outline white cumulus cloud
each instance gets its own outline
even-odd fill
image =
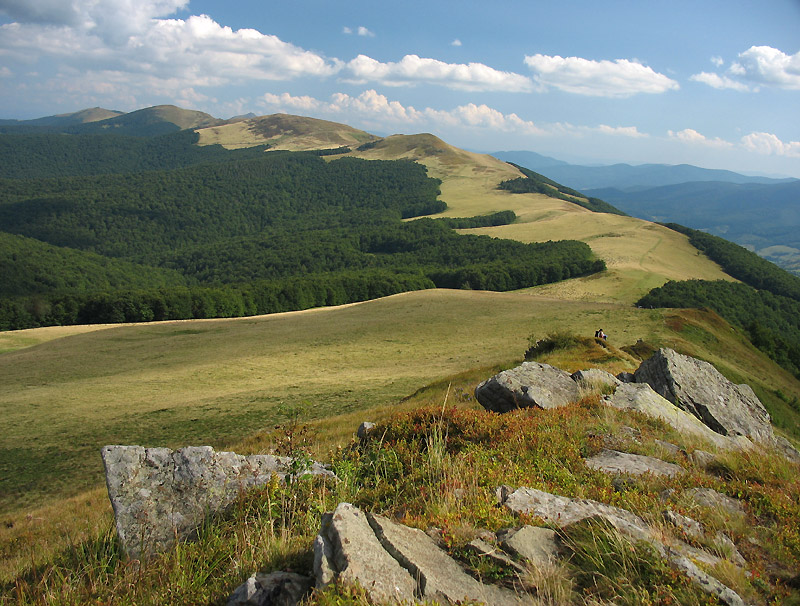
[[[791,56],[777,49],[767,46],[753,46],[745,52],[739,54],[739,61],[736,67],[737,72],[743,77],[752,81],[767,85],[773,85],[783,88],[795,90],[800,89],[800,51]]]
[[[420,109],[390,99],[374,90],[366,90],[356,97],[343,93],[335,93],[328,102],[308,97],[298,97],[284,93],[280,95],[269,93],[259,99],[261,106],[273,111],[296,111],[312,113],[339,121],[377,126],[386,129],[390,124],[403,128],[426,129],[439,132],[443,127],[473,129],[540,137],[561,137],[584,138],[588,136],[599,135],[619,137],[644,138],[650,136],[631,126],[615,127],[604,125],[594,127],[573,125],[566,123],[538,124],[522,118],[515,113],[504,113],[485,104],[469,103],[445,110],[428,107]]]
[[[355,82],[365,82],[376,81],[389,86],[406,86],[421,83],[440,85],[455,89],[478,91],[524,92],[532,89],[530,78],[511,72],[500,71],[480,63],[452,64],[429,58],[423,58],[416,55],[406,55],[398,62],[381,62],[364,55],[360,55],[346,64],[346,70]]]
[[[729,76],[721,76],[715,73],[701,72],[701,73],[690,76],[690,80],[703,83],[717,89],[730,89],[742,92],[746,92],[752,90],[749,86],[741,82],[728,77]]]
[[[359,36],[366,37],[375,37],[375,34],[367,28],[363,26],[359,26],[357,31]]]
[[[65,3],[72,12],[59,16],[59,23],[37,21],[36,15],[48,7],[49,0],[32,0],[27,13],[15,6],[16,0],[0,0],[7,13],[21,20],[0,26],[0,56],[23,65],[42,61],[55,69],[49,80],[34,84],[54,92],[61,90],[85,101],[105,102],[101,97],[137,104],[140,97],[153,98],[158,91],[176,102],[206,99],[197,89],[250,80],[286,80],[304,76],[328,77],[341,70],[341,63],[252,29],[235,30],[221,25],[206,15],[196,15],[183,19],[160,19],[186,5],[186,0],[75,0]],[[115,97],[113,91],[98,92],[96,83],[118,84],[120,93]],[[192,89],[196,94],[185,94]]]
[[[462,43],[460,39],[455,39],[451,42],[451,46],[457,47],[461,47],[462,45]]]
[[[776,135],[764,132],[755,132],[745,136],[741,139],[741,143],[744,148],[753,152],[765,155],[774,155],[800,158],[800,141],[786,142],[781,141]]]
[[[608,97],[627,97],[641,93],[657,94],[680,88],[677,82],[638,62],[624,59],[595,61],[576,57],[566,57],[537,54],[525,57],[525,63],[533,72],[535,81],[544,88],[555,88],[566,92],[584,95]]]
[[[733,144],[718,137],[711,139],[706,137],[694,129],[688,128],[677,132],[670,130],[668,132],[669,138],[677,140],[690,145],[699,145],[717,148],[728,148],[733,147]]]

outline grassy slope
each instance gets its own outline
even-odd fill
[[[664,343],[713,361],[763,392],[780,388],[785,394],[800,396],[800,385],[757,353],[723,322],[670,310],[644,310],[607,304],[556,301],[521,293],[489,293],[461,291],[421,291],[351,306],[252,318],[121,326],[57,339],[0,355],[0,374],[7,378],[0,388],[1,505],[6,511],[99,484],[102,476],[97,449],[107,443],[139,443],[174,446],[205,442],[221,448],[255,431],[286,419],[292,407],[299,407],[306,418],[325,418],[394,403],[426,384],[466,369],[512,363],[522,356],[530,333],[540,337],[559,329],[590,336],[601,325],[617,345],[634,344],[639,338],[652,343]],[[611,371],[632,370],[633,362],[615,361]],[[26,331],[29,344],[37,331]],[[46,340],[53,332],[42,328]]]
[[[715,316],[696,311],[644,310],[619,305],[557,301],[524,293],[494,293],[442,290],[415,292],[350,306],[243,319],[177,322],[109,327],[89,332],[46,328],[3,335],[7,347],[19,346],[18,350],[0,355],[0,375],[11,378],[0,390],[0,450],[11,456],[2,461],[3,494],[20,487],[28,492],[4,498],[0,529],[0,579],[35,561],[47,561],[54,552],[109,525],[110,507],[103,488],[98,448],[105,443],[136,443],[173,446],[206,443],[244,453],[263,452],[271,448],[274,425],[286,423],[295,407],[319,430],[314,455],[327,460],[329,448],[348,441],[361,420],[383,420],[392,412],[424,402],[432,382],[436,400],[449,381],[458,386],[453,396],[467,397],[478,383],[501,367],[520,362],[530,334],[540,337],[559,329],[590,336],[601,325],[616,345],[635,344],[639,338],[655,346],[667,345],[714,362],[733,379],[750,382],[779,419],[786,414],[773,390],[800,397],[800,386]],[[557,354],[543,360],[571,371],[590,366],[617,372],[635,368],[632,358],[591,348],[564,357]],[[402,398],[419,390],[419,395],[404,404]]]
[[[412,157],[426,164],[432,175],[443,179],[442,198],[450,204],[446,216],[467,216],[509,209],[521,217],[516,224],[478,232],[529,241],[569,238],[586,240],[610,266],[603,275],[524,293],[490,293],[459,291],[423,291],[350,306],[245,319],[123,326],[51,328],[0,334],[0,376],[13,378],[0,384],[0,476],[4,525],[0,525],[0,577],[26,566],[24,562],[45,561],[69,539],[91,535],[111,519],[97,449],[110,442],[174,446],[207,443],[245,453],[262,451],[269,446],[269,427],[286,421],[294,407],[315,422],[325,440],[317,444],[317,453],[349,438],[360,420],[384,418],[407,394],[470,368],[476,369],[456,379],[465,394],[497,367],[519,362],[530,334],[540,337],[559,329],[590,336],[601,325],[617,346],[635,343],[639,338],[654,345],[666,345],[712,361],[734,380],[750,382],[783,426],[797,422],[774,392],[800,397],[800,386],[716,317],[696,311],[638,310],[628,305],[652,286],[677,277],[725,277],[717,267],[691,247],[684,236],[635,219],[592,213],[568,203],[538,195],[513,195],[495,190],[498,181],[518,176],[514,168],[495,159],[454,149],[428,135],[390,137],[358,156],[370,158]],[[548,361],[571,370],[591,365],[617,372],[635,367],[631,359],[588,355]],[[336,147],[342,143],[325,135],[319,147]]]

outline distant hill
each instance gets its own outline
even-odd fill
[[[22,121],[14,120],[0,120],[0,133],[31,133],[40,132],[79,134],[115,134],[142,137],[152,137],[191,128],[201,128],[226,122],[203,112],[187,110],[170,105],[161,105],[125,113],[97,108],[88,109],[73,113]]]
[[[794,181],[791,179],[779,179],[748,176],[725,170],[707,169],[685,164],[677,165],[647,164],[634,166],[627,164],[618,164],[607,166],[591,166],[573,165],[531,152],[496,152],[491,154],[501,159],[517,163],[535,171],[541,171],[548,177],[577,190],[594,190],[602,188],[613,188],[625,191],[691,182],[702,182],[707,181],[744,184],[749,183],[772,184]]]
[[[585,192],[609,201],[630,214],[647,220],[663,222],[676,222],[723,237],[753,250],[784,267],[797,272],[800,268],[800,186],[800,180],[772,184],[708,182],[692,182],[627,192],[611,188],[591,190]]]
[[[199,111],[182,109],[171,105],[162,105],[143,109],[109,118],[104,120],[84,124],[70,128],[68,132],[79,134],[88,134],[109,133],[136,136],[154,136],[191,128],[200,128],[220,124],[224,122],[208,114]]]
[[[39,127],[61,128],[81,124],[104,120],[122,115],[122,112],[114,111],[98,107],[95,107],[74,112],[28,120],[12,120],[6,119],[0,120],[0,126]]]
[[[567,162],[530,151],[499,151],[497,152],[492,152],[491,155],[500,159],[537,171],[558,166],[570,166]]]

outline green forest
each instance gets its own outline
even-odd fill
[[[0,158],[14,158],[0,171],[0,265],[5,279],[0,289],[0,330],[59,324],[241,316],[352,302],[414,289],[434,287],[511,290],[600,271],[605,267],[585,244],[573,241],[532,244],[455,233],[455,229],[505,224],[516,219],[512,211],[465,219],[405,219],[440,213],[447,205],[438,199],[440,182],[427,176],[425,167],[410,161],[369,161],[346,157],[327,159],[319,153],[240,150],[231,152],[220,147],[198,148],[191,130],[149,139],[118,136],[37,134],[0,136]],[[334,156],[348,150],[344,148],[324,154]]]
[[[745,331],[754,345],[763,351],[779,364],[800,379],[800,279],[744,248],[722,238],[675,224],[666,224],[672,229],[688,235],[692,244],[720,265],[728,274],[742,282],[692,280],[688,281],[671,281],[651,291],[636,304],[643,307],[710,308],[733,325]]]

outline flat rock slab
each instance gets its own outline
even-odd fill
[[[384,517],[363,512],[349,503],[340,503],[334,512],[324,517],[322,527],[315,543],[315,571],[318,587],[322,588],[334,581],[345,584],[359,584],[374,602],[399,604],[433,601],[445,604],[478,603],[502,606],[515,606],[532,603],[532,596],[525,596],[525,600],[512,591],[480,582],[468,575],[462,567],[445,552],[423,531],[398,524]]]
[[[494,605],[517,605],[521,603],[515,593],[501,588],[481,583],[470,576],[423,531],[394,523],[382,516],[368,514],[371,526],[388,552],[412,572],[419,585],[419,596],[426,600],[440,601],[445,600],[454,604],[473,601]]]
[[[721,449],[739,448],[741,444],[726,437],[710,429],[698,418],[686,411],[681,409],[654,391],[648,383],[625,383],[616,388],[615,393],[604,398],[605,403],[621,410],[634,410],[655,418],[663,420],[683,435],[689,435],[697,437],[706,441]]]
[[[105,446],[101,452],[105,468],[107,488],[114,512],[116,526],[122,549],[130,559],[136,559],[164,551],[173,545],[176,539],[189,538],[210,513],[220,512],[229,506],[247,489],[267,484],[273,475],[285,476],[291,459],[266,455],[243,456],[230,452],[217,452],[209,446],[187,447],[175,451],[165,448],[145,448],[141,446]],[[307,472],[317,474],[334,475],[316,463]]]
[[[588,499],[576,499],[560,496],[530,488],[520,488],[504,497],[503,506],[516,513],[522,513],[538,517],[547,522],[562,528],[585,519],[593,517],[600,517],[606,520],[622,533],[637,539],[648,540],[652,534],[648,526],[641,518],[626,510]]]
[[[580,394],[577,383],[564,371],[548,365],[535,362],[525,362],[516,368],[504,371],[479,384],[475,391],[476,399],[485,409],[496,412],[507,412],[518,408],[535,407],[546,409],[560,407],[578,401]]]
[[[713,431],[726,436],[744,436],[759,442],[773,444],[774,437],[768,413],[749,385],[737,385],[728,380],[709,363],[663,348],[641,364],[635,375],[636,383],[648,383],[656,392],[680,408],[694,415]]]
[[[408,571],[397,562],[384,548],[372,529],[365,513],[349,503],[340,503],[331,516],[324,520],[318,538],[322,544],[328,542],[329,547],[315,548],[315,558],[331,556],[326,562],[315,562],[315,572],[327,571],[325,579],[317,579],[317,586],[324,586],[326,579],[338,579],[341,583],[350,585],[359,584],[368,594],[371,599],[377,602],[399,603],[415,601],[417,583]]]
[[[613,450],[605,449],[598,454],[585,460],[587,467],[608,473],[638,475],[651,474],[657,476],[663,476],[672,477],[685,471],[682,467],[653,457],[626,453]]]
[[[684,494],[698,506],[705,507],[712,509],[721,509],[726,511],[731,514],[743,516],[745,514],[745,510],[741,502],[735,499],[709,488],[693,488],[685,491]]]

